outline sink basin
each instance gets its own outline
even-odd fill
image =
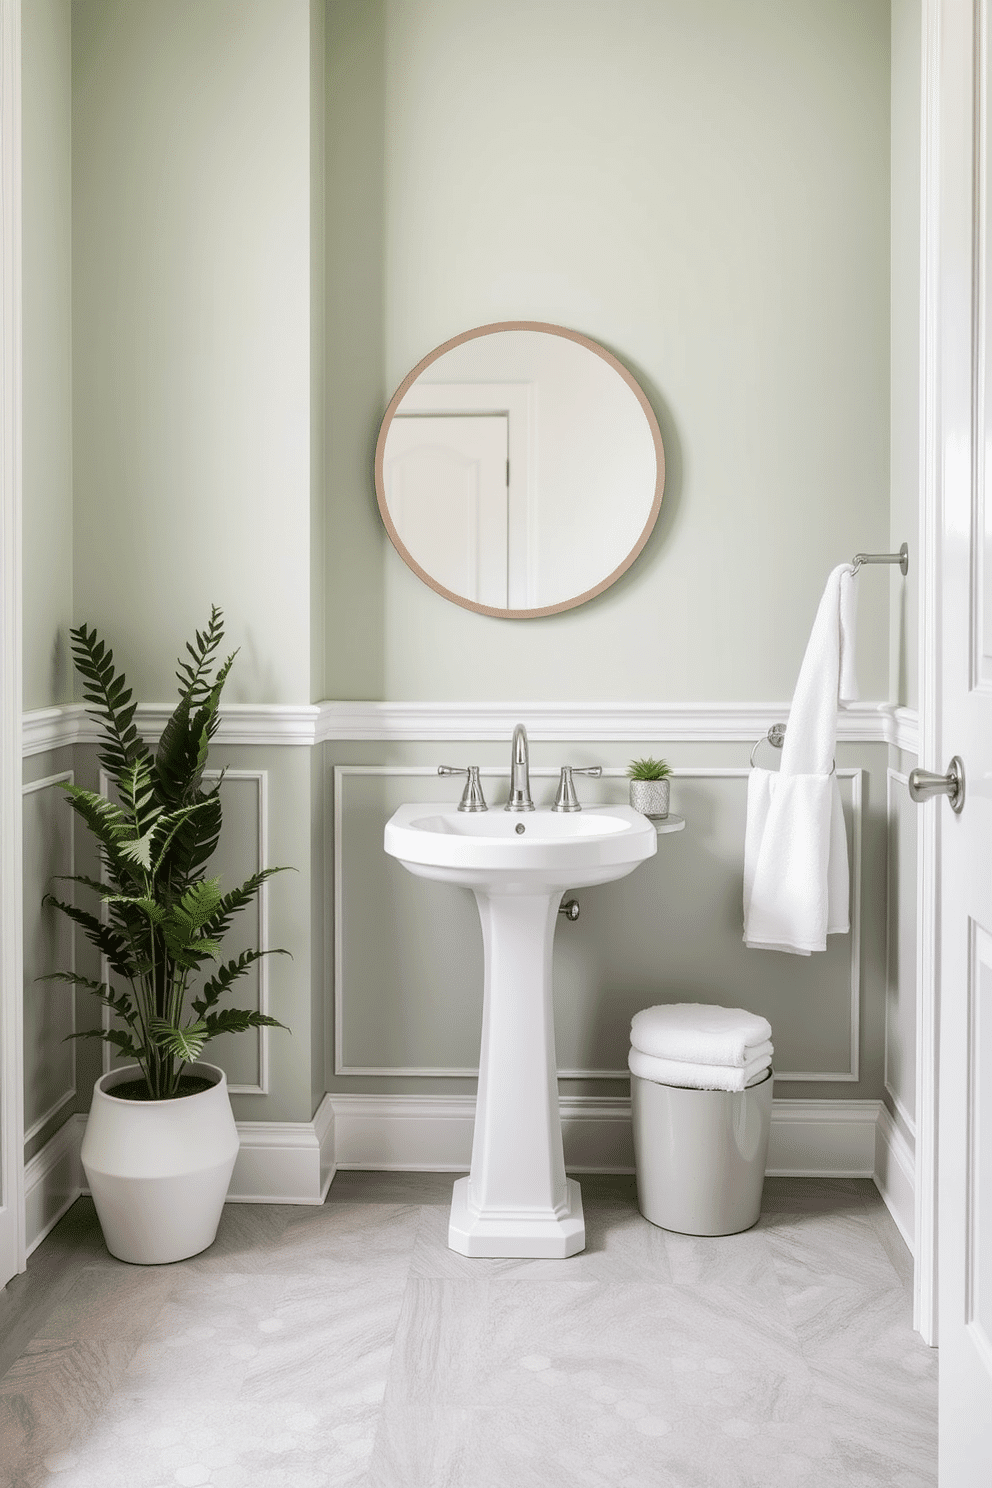
[[[499,810],[476,814],[459,812],[456,808],[414,804],[400,807],[386,825],[384,847],[413,873],[495,893],[525,893],[590,886],[623,877],[657,851],[657,833],[651,821],[626,806],[592,807],[577,813],[559,813],[547,809],[524,813],[509,813]]]
[[[552,950],[563,891],[600,884],[626,876],[657,851],[657,830],[650,820],[626,806],[591,807],[572,814],[549,811],[462,813],[455,807],[411,803],[398,809],[385,826],[384,848],[413,874],[469,888],[474,892],[482,926],[485,972],[479,1081],[470,1175],[454,1183],[448,1246],[464,1255],[498,1257],[567,1257],[584,1248],[585,1231],[579,1183],[566,1177],[560,1120],[552,1002]]]

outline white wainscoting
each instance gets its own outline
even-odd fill
[[[337,1169],[464,1172],[470,1164],[475,1108],[474,1096],[326,1095],[311,1123],[238,1123],[241,1148],[228,1197],[228,1202],[322,1204]],[[912,1249],[913,1169],[885,1107],[878,1101],[779,1100],[774,1102],[767,1173],[771,1176],[872,1177]],[[560,1100],[566,1163],[572,1172],[634,1172],[630,1098],[575,1096]],[[86,1117],[73,1116],[25,1168],[28,1252],[34,1249],[85,1188],[79,1154]]]
[[[478,1076],[478,1066],[399,1065],[366,1065],[349,1063],[345,1056],[345,1008],[348,996],[344,949],[346,927],[344,885],[349,870],[345,859],[344,836],[348,781],[363,778],[436,778],[436,766],[342,765],[334,766],[334,901],[333,934],[335,1074],[363,1078],[398,1077],[431,1078],[462,1078]],[[852,909],[849,959],[848,1064],[846,1069],[820,1071],[775,1069],[778,1081],[848,1083],[859,1080],[860,1045],[863,806],[863,771],[859,768],[839,768],[837,777],[851,781],[852,829],[852,861],[851,884]],[[680,767],[673,770],[673,780],[739,780],[745,786],[749,771],[746,767]],[[625,1080],[630,1076],[627,1068],[584,1068],[559,1068],[560,1079]],[[557,779],[558,770],[548,767],[532,767],[531,779]],[[602,771],[603,779],[626,779],[626,770],[609,766]],[[498,778],[506,772],[495,766],[481,768],[481,778]]]
[[[76,996],[74,988],[68,984],[49,983],[32,989],[37,1000],[44,998],[49,988],[62,990],[67,1006],[67,1015],[58,1036],[66,1042],[59,1055],[65,1057],[63,1088],[52,1093],[52,1097],[45,1109],[33,1115],[24,1132],[24,1144],[28,1144],[76,1097],[77,1089],[76,1041],[72,1036],[76,1031]],[[64,861],[58,865],[58,871],[63,877],[75,873],[75,813],[65,804],[67,827],[63,844]],[[26,798],[73,781],[73,771],[67,770],[25,783],[22,787],[22,797]],[[58,922],[68,930],[64,957],[58,957],[43,970],[75,972],[75,937],[61,916]],[[33,1093],[27,1068],[25,1074],[25,1097],[26,1119],[32,1115]],[[24,850],[26,862],[34,845],[25,830]],[[25,967],[26,978],[43,974],[41,966]],[[46,871],[54,877],[56,866],[50,863]],[[24,960],[29,962],[30,952],[25,945]],[[26,1066],[30,1056],[26,1047],[25,1054]],[[48,911],[54,918],[58,911]],[[53,886],[46,881],[45,890]]]

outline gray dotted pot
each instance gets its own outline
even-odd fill
[[[661,818],[667,817],[669,813],[670,791],[670,779],[652,780],[635,780],[629,781],[629,796],[631,808],[647,816]]]

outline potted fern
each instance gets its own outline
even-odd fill
[[[669,815],[671,768],[667,761],[649,757],[632,761],[629,765],[627,773],[630,781],[629,798],[631,807],[649,817],[664,819]]]
[[[100,1037],[131,1062],[98,1079],[80,1155],[109,1250],[121,1259],[147,1265],[177,1260],[204,1250],[214,1240],[239,1145],[223,1070],[198,1057],[210,1039],[264,1025],[285,1026],[262,1012],[219,1005],[228,992],[267,951],[252,949],[221,963],[221,943],[235,915],[253,901],[265,880],[281,869],[265,867],[227,892],[204,871],[222,832],[221,778],[205,789],[204,774],[211,740],[218,726],[220,696],[236,653],[215,664],[224,632],[221,612],[215,605],[208,625],[178,662],[179,699],[153,754],[137,732],[132,692],[114,664],[113,653],[86,624],[70,631],[73,658],[90,712],[101,728],[100,761],[112,784],[108,796],[64,783],[70,805],[95,838],[101,855],[99,879],[74,874],[69,880],[97,898],[95,911],[49,894],[44,900],[75,922],[102,957],[104,981],[73,971],[55,971],[43,980],[67,982],[90,991],[113,1017],[72,1037]]]

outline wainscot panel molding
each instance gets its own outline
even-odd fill
[[[73,988],[67,988],[67,1017],[62,1026],[62,1039],[65,1044],[65,1083],[62,1091],[54,1092],[48,1106],[27,1125],[23,1139],[26,1147],[75,1097],[77,1092],[76,1002]],[[22,787],[22,799],[48,789],[53,789],[64,783],[74,783],[74,774],[71,769],[26,783]],[[26,1118],[34,1106],[34,1092],[32,1078],[37,1069],[37,1058],[28,1039],[25,1049],[24,1095]],[[66,857],[58,871],[67,876],[75,872],[75,814],[70,811],[68,815],[68,828],[62,841]],[[75,936],[70,933],[67,937],[67,954],[64,962],[51,963],[54,968],[76,972]],[[25,832],[25,857],[29,853],[30,834]],[[42,997],[46,994],[43,988],[35,988],[36,995]],[[25,986],[32,972],[26,967]],[[34,1068],[29,1070],[26,1065],[34,1057]]]
[[[333,994],[335,1075],[367,1079],[383,1077],[430,1078],[476,1078],[478,1065],[372,1064],[349,1063],[346,1053],[346,1011],[349,993],[345,951],[346,925],[344,886],[348,877],[345,849],[347,782],[364,779],[388,778],[435,779],[437,770],[431,765],[336,765],[334,769],[334,835]],[[852,906],[848,974],[849,1000],[847,1014],[848,1068],[832,1070],[776,1070],[776,1078],[782,1082],[856,1083],[860,1077],[860,1045],[864,770],[856,767],[839,767],[837,777],[851,782],[851,896]],[[738,780],[746,787],[749,768],[717,766],[674,768],[672,780]],[[627,1080],[630,1071],[625,1066],[617,1068],[558,1068],[559,1079]],[[554,767],[532,767],[530,779],[556,779],[558,772]],[[626,770],[620,767],[604,767],[602,779],[626,780]],[[480,769],[482,780],[501,777],[505,772],[495,765]]]
[[[310,747],[330,741],[415,741],[504,740],[517,722],[523,722],[532,738],[576,742],[665,740],[693,742],[753,742],[765,734],[770,724],[788,717],[788,702],[667,704],[615,702],[535,703],[326,701],[311,705],[228,704],[223,707],[216,742],[233,745]],[[919,721],[916,712],[877,700],[847,705],[838,716],[838,737],[842,742],[887,743],[916,754]],[[80,703],[25,713],[21,744],[25,757],[74,744],[99,742],[99,729]],[[169,704],[139,705],[136,716],[143,738],[156,740],[172,708]]]

